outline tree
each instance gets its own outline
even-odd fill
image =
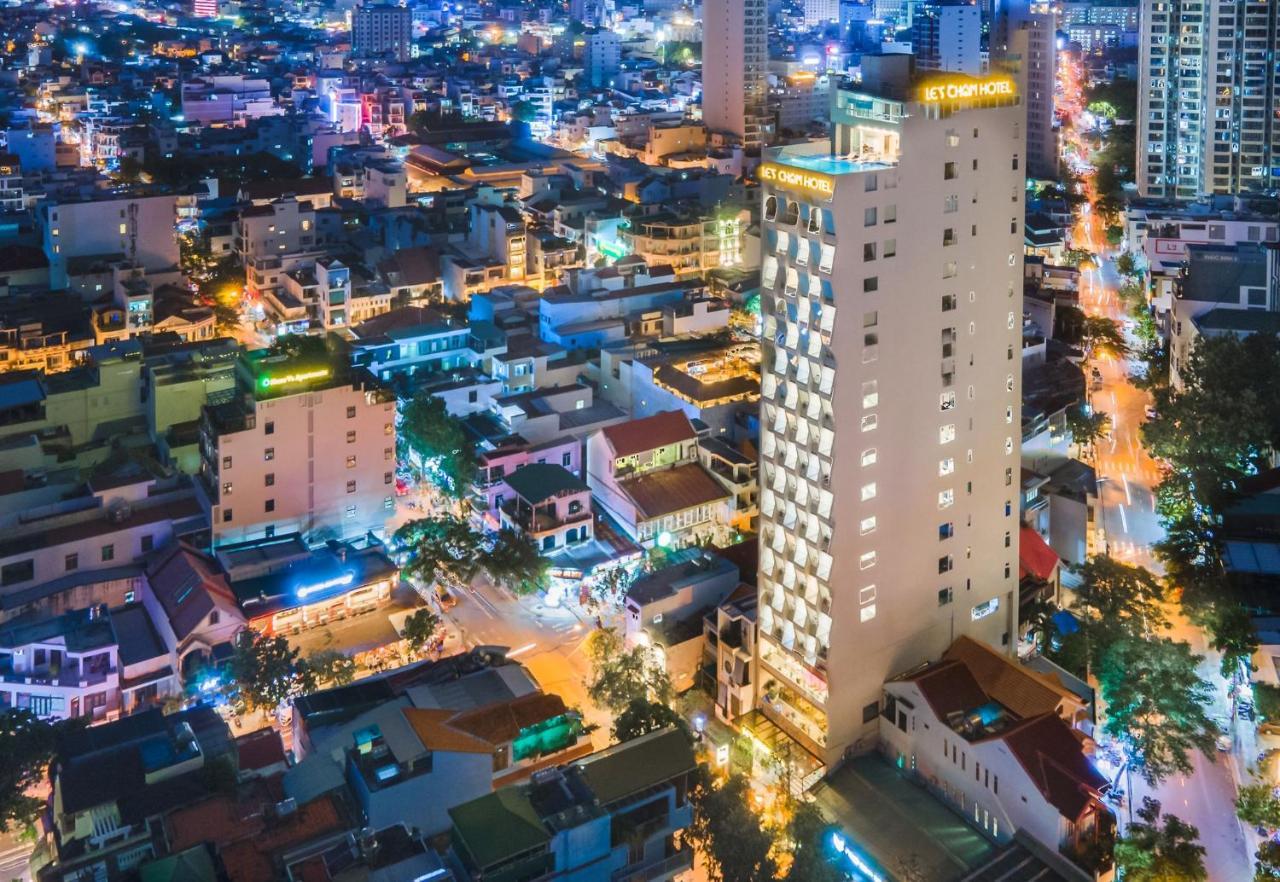
[[[408,644],[412,654],[418,655],[434,640],[441,625],[441,619],[433,610],[427,607],[423,607],[406,617],[402,629],[401,636]]]
[[[1081,448],[1089,447],[1109,434],[1111,427],[1111,417],[1105,412],[1088,410],[1086,405],[1078,404],[1066,410],[1066,424],[1073,441]]]
[[[1280,879],[1280,844],[1271,838],[1260,843],[1255,856],[1255,882],[1275,882]]]
[[[1245,823],[1253,827],[1261,827],[1273,832],[1280,827],[1280,798],[1276,797],[1273,786],[1260,780],[1255,783],[1240,786],[1235,803],[1237,816]]]
[[[648,648],[639,645],[626,650],[623,640],[614,629],[599,629],[592,634],[587,644],[587,654],[592,664],[592,678],[586,683],[588,695],[595,704],[617,714],[626,710],[633,700],[651,701],[659,704],[670,705],[675,698],[675,690],[665,669],[657,663],[652,652]]]
[[[448,515],[439,517],[416,519],[401,526],[393,536],[394,545],[409,549],[409,558],[405,568],[406,575],[418,579],[426,586],[437,585],[449,589],[459,590],[469,585],[480,568],[482,548],[479,538],[467,523],[458,518]]]
[[[312,652],[304,661],[315,684],[328,683],[334,686],[344,686],[354,681],[357,667],[354,659],[337,649],[323,649]]]
[[[1265,683],[1254,683],[1253,688],[1256,714],[1260,720],[1273,723],[1280,722],[1280,687]]]
[[[1198,842],[1199,829],[1172,815],[1161,815],[1161,803],[1146,796],[1137,814],[1140,820],[1129,825],[1124,836],[1117,840],[1115,847],[1115,861],[1125,882],[1204,882],[1209,878],[1203,861],[1205,850]]]
[[[290,646],[287,638],[281,635],[270,636],[248,629],[238,634],[229,665],[230,677],[238,684],[243,701],[251,709],[273,710],[300,690],[309,672],[299,656],[299,652]]]
[[[1116,269],[1122,276],[1131,277],[1136,276],[1138,272],[1136,259],[1131,252],[1125,251],[1116,258],[1115,263]]]
[[[477,461],[474,446],[463,429],[461,422],[449,413],[443,400],[426,391],[421,391],[401,410],[400,435],[416,457],[426,478],[443,493],[454,499],[461,499],[468,493],[477,468]]]
[[[1082,328],[1082,344],[1093,354],[1101,354],[1116,358],[1123,357],[1128,351],[1128,346],[1116,321],[1102,316],[1085,316]]]
[[[771,854],[773,838],[750,807],[750,786],[745,776],[734,774],[718,785],[711,781],[703,766],[698,766],[699,774],[689,793],[694,815],[687,832],[703,856],[711,882],[766,882],[775,878],[777,869]]]
[[[491,549],[482,554],[482,566],[495,581],[519,596],[531,595],[545,590],[550,585],[550,561],[542,556],[533,541],[523,534],[505,527],[499,533]]]
[[[537,108],[531,101],[523,100],[516,103],[511,109],[511,118],[516,121],[528,123],[533,121],[537,115]]]
[[[1154,574],[1144,568],[1125,564],[1105,555],[1096,555],[1075,569],[1081,579],[1071,611],[1079,621],[1089,655],[1088,665],[1095,666],[1101,656],[1114,644],[1125,639],[1138,640],[1152,631],[1166,627],[1167,622],[1161,606],[1165,592]]]
[[[622,712],[614,716],[613,737],[618,742],[630,741],[652,732],[671,727],[677,728],[692,740],[692,734],[684,718],[668,705],[651,701],[645,698],[633,698]]]
[[[54,754],[59,728],[24,709],[6,709],[0,712],[0,832],[8,832],[13,826],[25,830],[30,828],[45,806],[44,800],[26,795],[28,791],[44,783],[46,769]]]
[[[788,834],[792,844],[791,863],[785,878],[786,882],[841,882],[846,876],[833,862],[824,843],[831,830],[831,826],[813,803],[799,802],[795,807],[788,825]]]
[[[1189,754],[1195,749],[1210,755],[1220,730],[1205,714],[1205,708],[1212,700],[1213,690],[1196,672],[1201,657],[1193,654],[1188,644],[1162,637],[1143,640],[1127,637],[1113,644],[1102,654],[1098,674],[1102,697],[1107,709],[1104,731],[1125,746],[1130,762],[1152,786],[1175,773],[1189,774],[1192,770]]]
[[[1229,680],[1239,669],[1242,663],[1252,668],[1251,659],[1259,644],[1249,612],[1243,605],[1222,600],[1214,604],[1200,622],[1208,633],[1211,647],[1221,654],[1221,671],[1224,678]]]

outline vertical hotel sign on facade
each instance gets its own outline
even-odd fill
[[[833,197],[835,186],[834,179],[828,175],[794,167],[775,163],[763,163],[758,170],[758,178],[762,183],[799,193],[816,200],[828,201]]]

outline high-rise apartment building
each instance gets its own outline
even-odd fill
[[[999,647],[1012,648],[1017,616],[1023,217],[1023,110],[1013,76],[912,75],[910,55],[867,55],[860,86],[840,88],[833,103],[831,142],[768,150],[759,173],[763,186],[762,338],[759,614],[758,654],[763,714],[829,764],[847,747],[871,745],[884,679],[938,655],[962,633]]]
[[[703,121],[709,131],[731,135],[749,149],[757,149],[767,142],[770,133],[767,118],[767,21],[765,0],[707,0],[703,3],[702,100]]]
[[[1136,183],[1142,196],[1190,201],[1204,195],[1275,189],[1280,178],[1280,122],[1276,117],[1280,72],[1273,59],[1280,35],[1275,4],[1240,0],[1145,0],[1140,18],[1137,164]]]
[[[817,27],[825,23],[835,22],[839,21],[839,0],[804,0],[802,5],[805,25],[811,27]]]
[[[1054,96],[1057,54],[1056,40],[1057,16],[1049,3],[1021,0],[995,0],[990,46],[993,69],[1016,71],[1022,76],[1022,99],[1026,116],[1026,156],[1027,174],[1034,177],[1056,178],[1059,165],[1057,133],[1054,128]]]
[[[982,26],[980,9],[976,4],[965,2],[950,2],[919,7],[915,13],[911,34],[912,50],[916,58],[917,70],[958,72],[974,76],[981,74],[983,65],[981,46]]]
[[[357,7],[353,13],[352,34],[352,48],[355,55],[361,57],[391,57],[398,61],[404,61],[410,59],[413,30],[412,11],[407,7],[394,4],[367,2]]]
[[[621,55],[621,45],[619,36],[609,29],[597,29],[584,35],[583,64],[589,85],[595,88],[609,87],[619,70]]]

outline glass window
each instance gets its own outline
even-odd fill
[[[873,532],[876,528],[876,516],[868,516],[870,517],[863,518],[860,523],[860,534],[865,535]]]
[[[861,465],[864,467],[868,467],[875,464],[877,462],[878,456],[876,448],[870,448],[863,451],[861,455]]]
[[[862,486],[861,491],[861,501],[868,501],[875,498],[877,491],[876,483],[872,482]]]

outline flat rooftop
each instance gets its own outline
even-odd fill
[[[887,877],[902,859],[917,857],[924,877],[932,882],[953,882],[987,863],[996,852],[995,846],[954,812],[912,782],[879,755],[869,755],[850,760],[822,781],[814,791],[819,807],[827,818],[839,825],[850,846],[869,859]]]

